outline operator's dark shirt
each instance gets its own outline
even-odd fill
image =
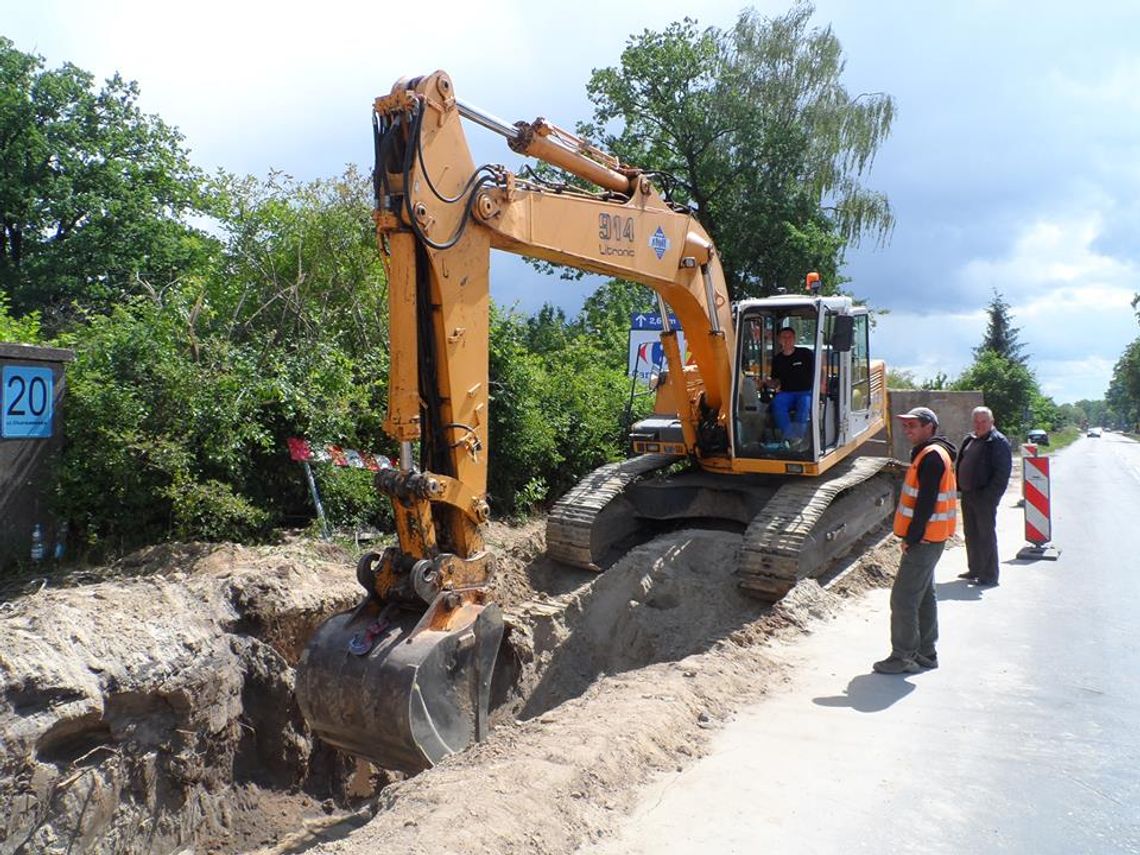
[[[780,381],[780,391],[787,392],[796,392],[811,391],[813,379],[813,355],[811,351],[802,347],[796,347],[791,355],[785,355],[782,351],[778,351],[773,358],[772,369],[772,376]]]

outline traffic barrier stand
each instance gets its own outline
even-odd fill
[[[323,538],[327,540],[331,538],[331,529],[325,513],[309,462],[330,463],[339,467],[367,469],[374,472],[384,468],[391,468],[394,464],[390,459],[382,455],[342,448],[334,444],[315,445],[306,440],[298,438],[287,438],[286,442],[293,461],[301,463],[320,524]]]
[[[1051,544],[1051,521],[1049,457],[1036,457],[1036,447],[1023,445],[1023,481],[1022,486],[1023,494],[1025,538],[1030,543],[1018,552],[1017,558],[1023,560],[1057,560],[1061,551]]]

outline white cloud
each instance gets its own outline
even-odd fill
[[[871,342],[872,356],[886,360],[889,369],[907,372],[913,375],[916,381],[932,380],[940,374],[953,378],[960,374],[972,361],[972,350],[980,341],[985,328],[984,312],[924,314],[894,311],[877,316]]]
[[[962,265],[956,277],[963,292],[984,295],[985,303],[974,312],[941,314],[888,314],[881,325],[886,340],[881,348],[889,362],[923,380],[943,372],[953,378],[972,362],[974,349],[981,341],[989,319],[986,310],[994,288],[1006,299],[1013,325],[1043,392],[1061,403],[1104,397],[1115,363],[1125,348],[1140,332],[1130,301],[1140,289],[1140,272],[1133,263],[1100,252],[1095,248],[1106,220],[1096,212],[1029,222],[1013,239],[1008,252],[998,258],[974,259]]]
[[[1038,362],[1035,366],[1040,377],[1041,392],[1059,403],[1074,403],[1079,400],[1098,400],[1103,399],[1117,359],[1100,356],[1090,356],[1082,359],[1060,360],[1045,360]]]
[[[1140,111],[1140,58],[1132,54],[1108,59],[1102,64],[1092,64],[1082,78],[1056,68],[1050,72],[1051,87],[1058,96],[1075,104],[1082,105],[1085,109],[1105,116],[1122,115],[1127,119],[1135,117]]]
[[[1098,211],[1061,219],[1040,219],[1031,223],[1015,238],[1008,254],[1000,259],[975,259],[966,264],[961,270],[961,281],[970,290],[993,287],[1004,294],[1027,297],[1060,286],[1102,287],[1112,290],[1121,290],[1116,283],[1137,281],[1137,270],[1128,262],[1099,253],[1093,246],[1103,230],[1103,217]]]

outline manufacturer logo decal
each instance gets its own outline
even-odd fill
[[[654,252],[659,261],[661,260],[664,254],[670,248],[670,242],[660,226],[649,238],[649,245]]]

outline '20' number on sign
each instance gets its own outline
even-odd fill
[[[20,375],[12,375],[8,379],[5,398],[9,401],[5,413],[12,417],[26,416],[43,417],[47,411],[50,398],[50,393],[45,378],[38,376],[27,377]]]

